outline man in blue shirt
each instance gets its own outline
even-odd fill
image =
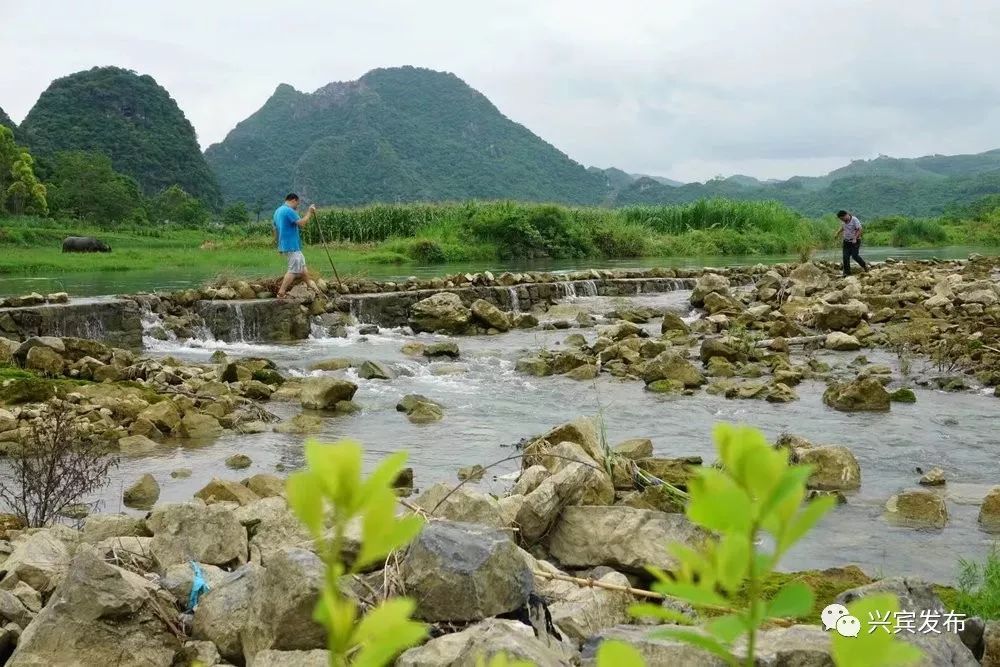
[[[289,193],[286,197],[284,203],[275,210],[273,217],[274,236],[280,253],[287,257],[287,269],[277,293],[277,298],[285,298],[288,289],[298,280],[304,280],[311,289],[318,292],[316,285],[308,276],[301,244],[300,231],[312,218],[316,209],[315,205],[310,206],[305,216],[300,218],[296,211],[299,204],[299,196],[294,193]]]

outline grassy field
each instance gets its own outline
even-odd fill
[[[474,202],[445,204],[374,205],[360,208],[323,210],[318,217],[335,262],[355,266],[383,264],[430,264],[533,259],[744,256],[798,254],[834,246],[833,234],[839,224],[832,216],[817,220],[806,219],[775,202],[741,202],[710,200],[684,206],[638,206],[619,208],[581,208],[507,202]],[[21,217],[0,219],[0,275],[49,276],[75,272],[118,272],[180,268],[206,274],[270,275],[281,269],[282,261],[274,249],[269,221],[238,226],[211,225],[198,229],[178,227],[108,226],[78,221]],[[998,206],[966,218],[952,217],[930,220],[891,218],[865,221],[866,246],[918,246],[971,245],[1000,248],[1000,210]],[[61,241],[68,235],[97,236],[112,246],[112,253],[62,254]],[[319,245],[320,229],[313,223],[303,232],[310,267],[326,266],[326,257]]]

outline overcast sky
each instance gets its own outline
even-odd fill
[[[0,106],[19,123],[51,79],[96,65],[117,65],[151,75],[172,94],[196,129],[203,147],[222,139],[234,125],[260,107],[280,82],[309,92],[331,81],[355,79],[373,67],[409,64],[453,72],[487,96],[507,115],[582,163],[691,180],[738,172],[764,178],[822,174],[855,158],[974,152],[1000,147],[1000,3],[995,0],[827,0],[823,3],[798,0],[658,0],[649,2],[573,0],[443,1],[171,0],[167,2],[100,0],[0,1]]]

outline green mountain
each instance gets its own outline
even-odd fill
[[[5,112],[1,107],[0,110],[0,125],[10,128],[12,130],[16,130],[16,125],[12,120]]]
[[[671,187],[648,179],[639,179],[617,192],[613,199],[616,205],[639,204],[681,204],[707,198],[721,197],[740,200],[777,200],[806,215],[819,216],[844,208],[857,212],[862,218],[902,214],[920,217],[939,215],[954,206],[968,204],[986,195],[1000,193],[1000,149],[977,154],[947,156],[937,155],[914,158],[894,158],[883,156],[870,160],[857,160],[822,177],[794,177],[785,181],[760,181],[751,177],[739,176]]]
[[[47,159],[62,151],[83,150],[104,153],[111,159],[115,170],[135,178],[146,195],[154,195],[175,183],[214,208],[222,202],[217,182],[200,152],[194,129],[166,90],[151,77],[116,67],[94,67],[53,81],[40,97],[18,129],[19,140],[27,144],[34,154]]]
[[[259,111],[237,125],[222,142],[209,147],[204,156],[217,175],[226,201],[276,201],[291,189],[316,203],[350,205],[375,202],[507,199],[591,204],[600,202],[613,191],[606,174],[590,172],[521,125],[505,117],[487,98],[453,74],[411,67],[372,70],[356,81],[332,83],[309,94],[282,83]]]

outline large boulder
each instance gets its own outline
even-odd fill
[[[474,667],[486,663],[494,655],[505,654],[508,660],[518,660],[540,667],[562,667],[576,663],[578,657],[572,648],[544,637],[540,638],[532,627],[513,620],[490,618],[458,632],[442,635],[420,646],[407,650],[396,660],[395,667],[439,667],[445,665],[453,667]]]
[[[170,667],[175,653],[180,649],[180,642],[169,626],[162,610],[169,606],[158,600],[155,587],[139,575],[107,563],[91,548],[81,545],[70,564],[65,580],[42,611],[21,635],[17,649],[6,664],[15,667],[47,667],[51,665],[113,665],[143,667]]]
[[[523,450],[522,467],[527,468],[539,462],[539,457],[552,447],[564,442],[571,442],[579,445],[590,458],[599,462],[603,462],[605,458],[601,438],[594,420],[586,417],[581,417],[569,422],[562,424],[539,436],[524,446]]]
[[[179,431],[181,420],[181,414],[176,404],[170,400],[162,400],[149,406],[138,415],[138,419],[144,419],[150,422],[160,431],[168,434],[174,432]]]
[[[225,480],[214,478],[193,496],[200,499],[207,504],[219,502],[234,502],[242,506],[256,502],[260,498],[247,487],[233,480]]]
[[[333,409],[339,401],[350,401],[357,390],[357,385],[347,380],[329,377],[311,377],[304,380],[299,398],[302,407],[309,409]]]
[[[181,432],[184,437],[194,440],[210,440],[219,437],[223,432],[223,428],[217,418],[211,415],[194,411],[188,411],[181,420]]]
[[[258,562],[266,567],[274,555],[289,546],[308,547],[312,544],[313,540],[308,530],[290,510],[285,499],[277,496],[259,500],[236,509],[235,513],[241,524],[247,527],[250,535],[249,542],[250,559]]]
[[[853,299],[844,304],[834,304],[822,302],[813,309],[814,323],[819,329],[829,331],[833,330],[840,331],[850,331],[859,325],[868,312],[868,306],[862,302]]]
[[[712,292],[726,296],[730,295],[729,289],[730,283],[727,277],[712,273],[706,273],[698,278],[690,296],[690,303],[696,307],[702,307],[705,303],[705,297]]]
[[[663,313],[663,318],[661,324],[661,334],[666,334],[675,331],[683,333],[689,333],[690,329],[678,313],[668,310]]]
[[[494,305],[482,299],[478,299],[471,304],[471,314],[473,318],[487,327],[503,332],[510,329],[510,321],[509,316]]]
[[[66,363],[62,356],[50,347],[40,346],[30,348],[26,356],[25,368],[43,375],[54,377],[62,375]]]
[[[509,612],[524,606],[532,587],[532,575],[518,548],[505,532],[476,525],[445,521],[428,522],[409,548],[402,564],[402,576],[408,594],[418,601],[417,616],[425,621],[473,621]]]
[[[647,363],[642,376],[643,381],[648,385],[661,380],[673,380],[682,384],[686,387],[699,387],[706,381],[702,373],[691,363],[673,351],[666,351],[661,353]]]
[[[470,317],[470,310],[464,306],[460,297],[452,292],[440,292],[411,305],[409,323],[414,332],[428,332],[463,333],[468,328]]]
[[[628,622],[630,618],[628,608],[635,602],[630,594],[619,590],[612,590],[600,587],[578,587],[574,586],[566,597],[550,605],[553,623],[573,641],[580,643],[605,628]],[[600,584],[627,588],[631,585],[627,577],[619,572],[609,572],[595,580]]]
[[[363,379],[369,379],[390,380],[395,378],[396,374],[391,368],[380,362],[372,360],[367,360],[362,363],[357,372],[359,377]]]
[[[162,569],[174,564],[191,560],[221,566],[247,561],[247,533],[232,510],[220,504],[206,505],[200,502],[166,504],[155,507],[147,520],[147,526],[154,535],[150,550],[155,562]]]
[[[887,501],[886,508],[891,519],[899,523],[916,527],[944,528],[948,519],[948,510],[943,496],[933,491],[921,489],[903,491],[894,495]]]
[[[812,262],[806,262],[800,264],[791,271],[789,275],[789,281],[791,285],[796,286],[802,289],[805,295],[827,287],[830,282],[830,278],[822,269]]]
[[[454,485],[439,483],[429,487],[414,503],[434,516],[458,522],[477,524],[498,528],[505,527],[497,500],[491,496],[473,490],[464,485],[456,489]]]
[[[156,479],[151,474],[146,473],[123,491],[122,499],[125,506],[136,509],[150,509],[159,498],[160,491],[160,487]]]
[[[726,337],[721,338],[706,338],[702,343],[700,350],[699,357],[702,362],[706,363],[713,358],[720,357],[730,362],[746,361],[746,354],[739,347],[736,340]]]
[[[194,613],[192,635],[194,639],[212,641],[217,647],[222,657],[234,663],[244,663],[243,644],[243,637],[250,627],[252,610],[264,575],[264,569],[255,563],[248,563],[228,575],[202,598]]]
[[[150,536],[143,519],[123,514],[89,514],[84,521],[81,541],[88,543],[96,543],[108,538],[117,537]]]
[[[853,490],[859,488],[861,483],[861,470],[856,458],[848,447],[837,445],[795,449],[795,458],[797,463],[812,465],[814,468],[807,482],[808,488],[820,490]]]
[[[65,576],[70,562],[70,553],[65,543],[51,530],[41,530],[14,544],[14,550],[0,566],[0,576],[4,588],[11,589],[18,581],[23,582],[44,596],[52,592]]]
[[[677,564],[665,547],[672,542],[679,542],[693,546],[705,538],[705,533],[681,515],[617,506],[569,506],[564,509],[548,537],[548,546],[550,554],[563,565],[572,568],[585,568],[603,565],[636,573],[645,573],[647,564],[669,570]]]
[[[320,649],[326,646],[326,628],[314,620],[314,610],[323,590],[325,578],[325,564],[315,553],[300,548],[288,547],[271,556],[252,602],[248,629],[243,638],[243,654],[248,659],[263,650],[305,650]]]
[[[845,383],[835,383],[830,385],[823,394],[823,402],[834,409],[846,412],[856,412],[863,411],[882,412],[890,410],[891,403],[889,394],[880,382],[875,377],[868,377]]]
[[[978,523],[988,531],[993,532],[1000,532],[1000,486],[994,486],[985,496],[978,515]]]
[[[195,573],[191,563],[178,563],[167,568],[160,579],[160,585],[172,594],[177,603],[186,609],[190,599],[191,588],[195,579]],[[197,565],[210,592],[221,584],[230,573],[222,569],[212,565],[202,563]]]
[[[855,336],[838,331],[834,331],[827,334],[823,345],[828,349],[839,351],[854,351],[860,349],[861,343]]]

